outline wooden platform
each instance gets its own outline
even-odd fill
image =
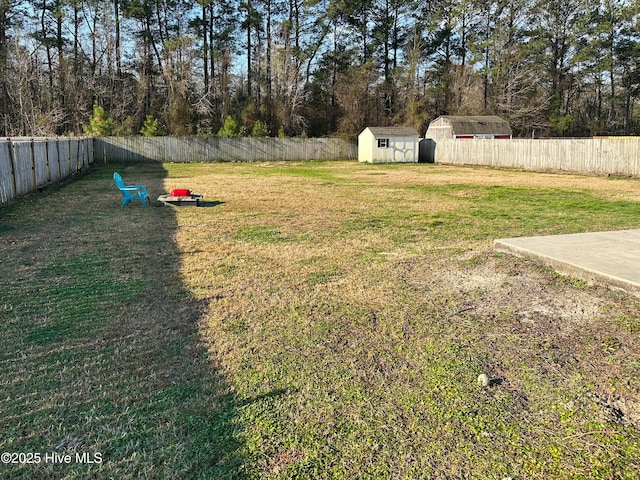
[[[198,194],[193,194],[186,196],[174,196],[168,195],[160,195],[157,200],[167,206],[200,206],[203,196]]]

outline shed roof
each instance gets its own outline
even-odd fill
[[[408,127],[367,127],[375,137],[387,136],[391,137],[396,136],[419,136],[418,132],[414,128]]]
[[[431,123],[439,126],[450,125],[454,134],[458,135],[473,134],[489,134],[512,135],[512,129],[507,121],[497,116],[440,116]]]

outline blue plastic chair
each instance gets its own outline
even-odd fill
[[[117,171],[113,174],[114,181],[119,189],[123,195],[123,199],[121,205],[123,207],[129,203],[133,199],[139,198],[143,206],[147,206],[147,202],[151,205],[151,202],[145,186],[141,185],[125,185],[123,180],[121,176]]]

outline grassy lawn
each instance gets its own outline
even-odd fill
[[[97,165],[97,171],[65,186],[0,209],[0,373],[2,397],[0,452],[37,453],[41,456],[14,456],[0,466],[0,478],[201,478],[205,479],[298,478],[464,478],[483,479],[638,478],[640,459],[640,299],[558,274],[537,262],[492,252],[493,239],[516,236],[636,228],[640,227],[640,181],[632,179],[543,174],[433,165],[363,165],[353,162]],[[153,198],[180,186],[205,195],[210,205],[202,208],[120,207],[120,197],[110,177],[117,169],[128,183],[144,183]],[[491,385],[483,388],[476,380],[481,372],[490,375]]]

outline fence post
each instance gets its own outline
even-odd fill
[[[58,164],[58,170],[59,180],[62,179],[62,170],[60,158],[59,138],[60,137],[56,136],[55,147],[57,151],[57,155],[56,156]]]
[[[46,174],[47,184],[51,183],[51,174],[49,160],[49,143],[48,138],[45,138],[44,142],[45,146],[46,166]]]
[[[33,190],[37,190],[37,183],[35,158],[34,145],[34,140],[32,137],[29,142],[30,146],[30,150],[31,164],[32,174]]]
[[[15,159],[12,142],[10,138],[7,138],[7,148],[10,159],[11,167],[12,200],[17,197],[17,189],[15,173],[16,170]]]

